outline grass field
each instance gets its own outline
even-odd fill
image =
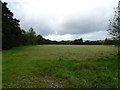
[[[113,46],[93,45],[37,45],[35,46],[26,46],[22,47],[14,48],[10,50],[3,51],[2,56],[3,56],[2,63],[3,76],[3,80],[2,84],[3,88],[114,88],[118,87],[118,59],[116,55],[117,53],[117,47]]]

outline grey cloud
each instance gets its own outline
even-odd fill
[[[21,27],[25,29],[27,32],[31,26],[34,30],[35,30],[36,34],[41,34],[39,35],[47,36],[47,35],[55,33],[56,32],[52,30],[50,26],[49,28],[49,25],[47,25],[41,21],[40,23],[40,21],[38,22],[32,21],[32,22],[29,20],[25,22],[22,20],[21,21]],[[22,21],[23,21],[23,22],[22,23]],[[33,23],[34,23],[34,24],[33,25]]]
[[[40,34],[44,36],[48,36],[47,35],[55,33],[56,32],[52,30],[49,26],[38,25],[35,27],[33,28],[35,29],[37,34]]]
[[[72,14],[70,13],[66,14],[71,17],[64,16],[64,14],[66,12],[60,13],[56,9],[54,13],[51,11],[55,8],[53,8],[50,12],[48,8],[48,12],[46,11],[47,9],[43,7],[43,11],[45,11],[41,13],[41,11],[37,12],[34,15],[34,10],[29,10],[27,11],[28,8],[32,9],[32,7],[26,8],[27,4],[27,2],[8,2],[8,6],[10,9],[15,15],[15,17],[19,19],[20,21],[21,28],[25,29],[26,31],[31,27],[33,27],[37,34],[43,35],[44,36],[53,35],[57,32],[58,35],[65,36],[63,35],[68,34],[72,35],[71,38],[76,38],[80,36],[85,37],[81,35],[83,35],[93,33],[94,35],[89,36],[89,38],[98,38],[102,37],[103,38],[101,33],[98,35],[101,37],[99,37],[95,35],[97,34],[93,32],[105,31],[107,30],[109,22],[107,21],[113,16],[114,10],[112,10],[115,3],[110,3],[109,5],[109,1],[106,1],[105,5],[104,5],[98,9],[98,8],[91,10],[92,12],[88,14],[86,14],[86,12],[83,13],[80,11],[79,10],[77,11],[79,14],[72,12],[73,16],[69,14]],[[60,17],[64,17],[63,20],[57,16],[60,14]],[[62,21],[59,23],[56,22],[60,20]],[[52,24],[50,20],[54,21],[53,22]],[[33,1],[34,3],[34,0],[30,0]],[[78,35],[78,36],[76,35],[77,33]],[[7,0],[2,0],[5,1]],[[114,0],[110,0],[112,1]],[[81,16],[80,14],[81,12]],[[68,38],[67,36],[66,38]],[[117,1],[116,2],[117,4]],[[69,11],[69,8],[68,9]]]
[[[62,30],[59,31],[58,34],[85,34],[94,32],[103,30],[107,30],[108,26],[108,19],[110,18],[102,18],[100,19],[96,17],[84,17],[86,18],[71,19],[67,21],[61,25],[62,29]],[[103,15],[97,15],[101,17]]]

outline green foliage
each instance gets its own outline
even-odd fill
[[[45,39],[40,35],[38,35],[37,38],[37,42],[40,46],[41,45],[45,43]]]
[[[118,38],[118,39],[116,43],[116,45],[120,47],[120,2],[119,0],[117,8],[115,8],[115,13],[114,17],[110,20],[109,25],[109,29],[107,30],[109,33],[111,35],[117,38]],[[118,55],[120,58],[120,50],[118,48]]]
[[[19,46],[24,45],[30,45],[41,44],[41,43],[43,44],[44,39],[40,37],[40,35],[38,35],[38,38],[33,28],[31,27],[27,33],[26,31],[21,29],[19,23],[20,21],[15,18],[13,18],[13,14],[14,15],[9,9],[8,7],[7,9],[7,3],[2,3],[0,0],[0,2],[2,5],[2,12],[3,10],[2,15],[2,48],[3,50],[8,49]]]
[[[67,45],[69,46],[63,45],[39,45],[34,46],[28,46],[20,47],[9,50],[3,51],[3,63],[2,61],[3,69],[3,84],[2,82],[3,88],[55,88],[117,88],[118,86],[118,60],[116,56],[117,50],[117,48],[113,46],[100,46],[96,45],[92,46],[88,45],[88,46],[81,45],[81,46],[77,45],[73,46],[74,45]]]
[[[3,49],[7,49],[17,46],[19,46],[20,42],[21,32],[19,25],[19,20],[18,20],[14,18],[13,17],[13,13],[8,9],[6,5],[8,4],[6,3],[2,3],[2,30],[3,28],[2,33],[2,39],[3,43],[2,41],[3,46],[2,44],[3,48]]]
[[[107,30],[109,33],[109,34],[118,38],[120,38],[120,1],[118,2],[118,6],[119,7],[115,8],[115,13],[114,17],[110,20],[109,25],[109,29]]]
[[[83,43],[83,39],[81,38],[79,39],[74,40],[73,44],[80,45],[84,44]]]
[[[36,34],[32,27],[31,27],[27,33],[26,32],[27,40],[27,44],[29,45],[33,45],[37,44],[37,39]]]

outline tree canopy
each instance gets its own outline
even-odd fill
[[[118,39],[117,45],[119,46],[118,49],[118,54],[120,57],[120,1],[118,2],[118,6],[119,7],[115,8],[115,13],[114,17],[110,20],[109,29],[108,30],[109,34],[111,34],[113,36],[117,37]]]
[[[13,18],[13,14],[7,7],[7,3],[2,3],[2,47],[3,49],[7,49],[11,48],[15,46],[17,46],[21,43],[19,42],[20,40],[21,34],[21,30],[19,24],[20,21],[15,18]]]
[[[111,35],[116,37],[119,38],[120,38],[120,2],[119,0],[118,6],[119,7],[115,8],[115,14],[113,18],[108,22],[110,22],[109,24],[109,28],[108,31],[110,35],[111,33]]]

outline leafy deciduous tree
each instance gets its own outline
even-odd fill
[[[119,7],[115,8],[115,14],[113,18],[108,22],[110,22],[109,27],[109,29],[107,30],[109,33],[110,34],[113,36],[117,37],[118,39],[118,47],[119,45],[118,51],[118,55],[120,55],[120,1],[118,2],[118,6]]]

